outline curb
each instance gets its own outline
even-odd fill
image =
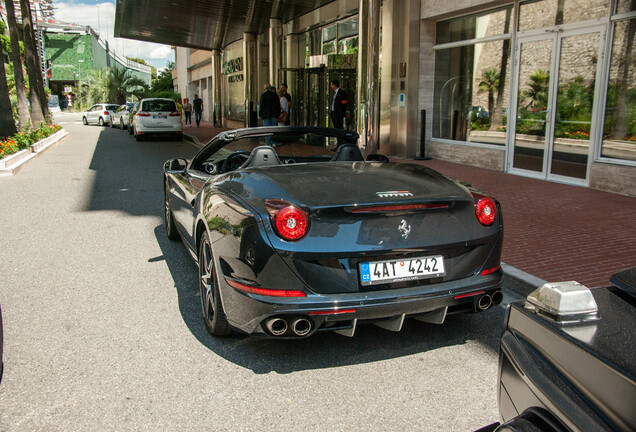
[[[31,145],[29,149],[25,149],[3,159],[3,168],[0,168],[0,177],[5,176],[14,175],[25,165],[32,159],[38,156],[54,144],[58,142],[68,134],[67,130],[62,129],[52,135],[41,140]],[[7,161],[12,164],[6,166]],[[11,163],[13,160],[15,158],[15,162]]]
[[[501,266],[504,273],[504,279],[503,286],[505,290],[510,291],[519,296],[524,298],[538,287],[539,287],[548,281],[544,280],[502,262]]]

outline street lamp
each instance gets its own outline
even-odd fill
[[[78,90],[78,99],[81,95],[81,63],[85,62],[84,61],[83,59],[79,59],[78,62],[78,83],[79,81]]]

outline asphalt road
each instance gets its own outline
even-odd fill
[[[480,314],[452,316],[441,327],[409,320],[400,334],[372,326],[361,326],[354,339],[334,334],[318,334],[306,340],[284,342],[240,335],[218,340],[208,335],[202,322],[195,267],[181,243],[167,240],[162,217],[162,162],[174,156],[191,157],[197,150],[187,142],[137,142],[125,130],[80,125],[79,115],[61,114],[56,119],[71,134],[11,177],[0,178],[0,298],[4,320],[5,370],[0,389],[0,431],[102,431],[119,430],[188,431],[192,430],[235,431],[289,430],[294,431],[471,431],[498,419],[496,383],[499,338],[505,311],[501,306]]]

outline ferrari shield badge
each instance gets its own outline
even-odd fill
[[[411,231],[411,226],[403,219],[400,224],[398,228],[400,232],[402,237],[405,239],[407,239]]]

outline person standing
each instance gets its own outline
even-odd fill
[[[190,103],[188,98],[184,98],[183,109],[185,120],[185,126],[188,127],[188,123],[189,124],[191,128],[191,119],[193,106]]]
[[[272,87],[268,82],[264,87],[265,90],[260,97],[259,110],[259,116],[262,120],[264,126],[276,126],[278,117],[280,113],[280,101],[275,91],[272,91]]]
[[[288,100],[284,96],[282,90],[278,92],[280,107],[281,112],[277,120],[278,126],[282,126],[286,125],[289,117],[289,111]]]
[[[332,121],[333,127],[336,128],[344,129],[344,119],[347,114],[348,104],[346,92],[339,87],[339,81],[335,79],[331,81],[331,87],[334,92],[334,95],[331,104],[330,110],[330,114]]]
[[[194,97],[193,103],[192,103],[195,116],[195,120],[198,128],[200,124],[202,117],[203,108],[203,103],[202,99],[199,98],[197,94],[195,94]]]
[[[281,97],[284,97],[287,101],[287,119],[284,124],[286,125],[290,125],[291,111],[291,103],[292,99],[290,93],[289,95],[287,85],[288,84],[284,83],[280,86]]]

